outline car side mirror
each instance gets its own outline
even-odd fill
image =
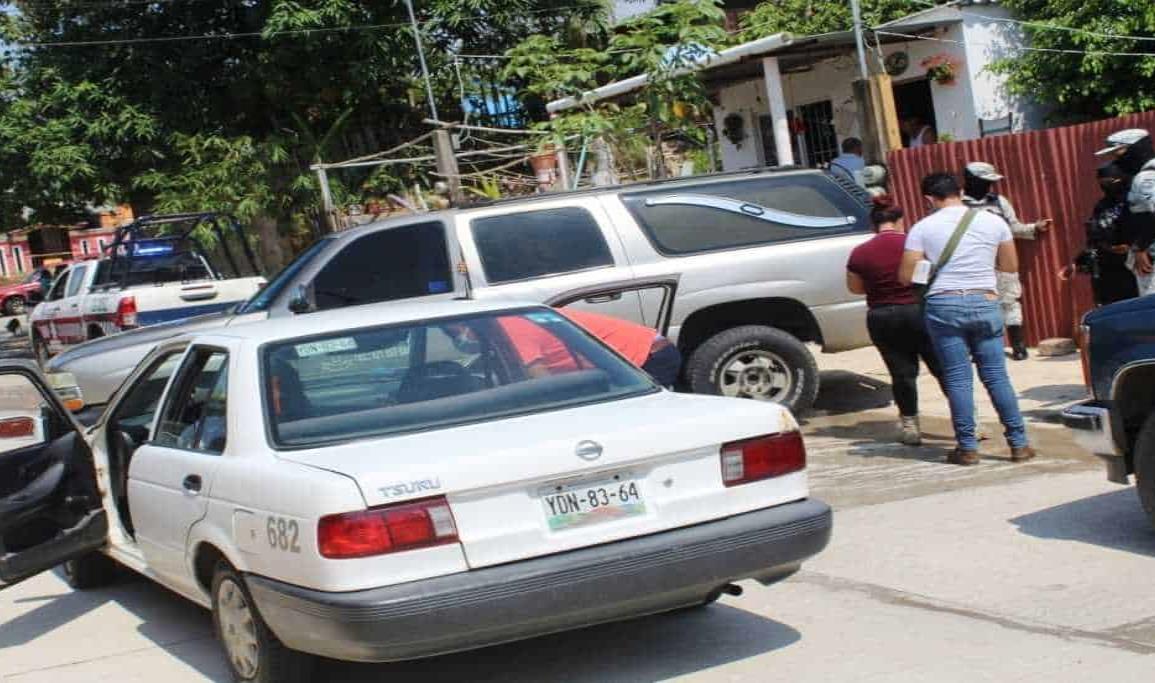
[[[310,284],[300,284],[294,289],[293,294],[288,303],[288,307],[289,311],[295,314],[303,314],[311,312],[315,310],[315,306],[311,282]]]

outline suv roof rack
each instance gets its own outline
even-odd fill
[[[466,202],[455,208],[466,209],[501,205],[517,202],[528,202],[585,195],[609,191],[628,191],[667,185],[672,185],[727,178],[791,172],[806,172],[825,173],[821,170],[797,165],[790,166],[752,167],[731,171],[714,172],[656,180],[652,180],[635,183],[567,190],[499,199],[479,199]]]

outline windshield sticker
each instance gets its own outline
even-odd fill
[[[437,280],[435,281],[430,281],[427,286],[427,289],[430,294],[435,294],[444,293],[450,291],[450,286],[448,282],[443,280]]]
[[[295,350],[299,359],[319,355],[355,350],[357,349],[357,344],[354,338],[350,337],[345,337],[295,345]]]
[[[545,324],[561,322],[562,318],[559,314],[548,312],[536,312],[532,313],[527,313],[525,317],[533,322],[541,324]]]

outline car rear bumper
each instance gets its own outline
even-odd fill
[[[1084,449],[1104,460],[1107,468],[1107,476],[1110,481],[1126,484],[1128,480],[1125,460],[1119,450],[1114,437],[1110,412],[1108,407],[1098,401],[1086,401],[1069,407],[1062,412],[1062,422],[1071,432],[1077,444]]]
[[[346,593],[330,593],[292,586],[259,576],[248,576],[249,588],[265,621],[287,647],[328,657],[356,661],[391,661],[438,655],[699,604],[730,582],[751,578],[770,584],[796,572],[802,561],[821,551],[829,541],[832,525],[831,509],[821,501],[810,499],[675,530],[539,558],[393,586]]]

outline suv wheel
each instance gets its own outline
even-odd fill
[[[1140,501],[1152,524],[1155,525],[1155,413],[1147,418],[1136,439],[1133,455],[1134,472],[1136,476],[1136,488]]]
[[[803,343],[788,333],[771,327],[750,325],[728,329],[711,337],[693,351],[686,366],[686,377],[693,392],[777,402],[799,415],[808,411],[816,400],[819,386],[819,374],[815,360]]]
[[[247,683],[303,683],[311,679],[316,660],[313,656],[289,649],[281,643],[265,623],[258,612],[242,576],[227,563],[222,562],[217,566],[212,586],[212,612],[218,638],[225,652],[234,680]]]

